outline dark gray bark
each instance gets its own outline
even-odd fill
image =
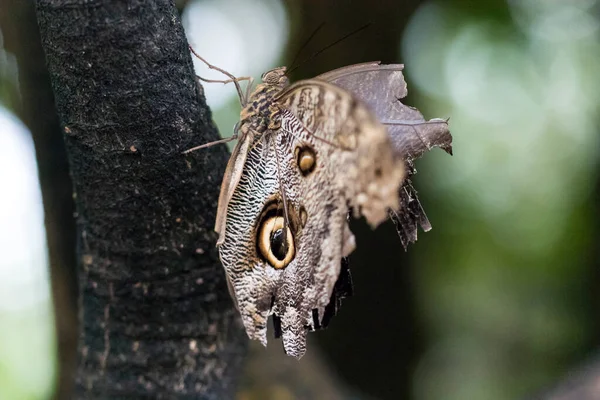
[[[219,186],[227,157],[226,147],[222,146],[184,156],[180,152],[196,144],[216,139],[217,135],[199,85],[195,81],[187,43],[173,1],[163,0],[95,1],[75,0],[37,0],[37,16],[70,164],[77,213],[80,313],[79,363],[75,389],[79,398],[135,397],[162,398],[207,398],[222,399],[232,397],[246,347],[246,338],[226,288],[223,271],[218,259],[212,230]]]

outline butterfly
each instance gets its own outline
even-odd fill
[[[389,217],[396,221],[403,245],[415,240],[417,223],[427,230],[430,226],[408,178],[415,171],[411,161],[436,145],[451,152],[451,138],[445,119],[425,121],[418,111],[401,104],[399,99],[407,95],[401,65],[382,65],[378,62],[359,64],[328,72],[315,78],[290,84],[284,66],[265,72],[253,91],[251,78],[238,78],[208,63],[191,49],[194,54],[211,68],[221,71],[235,84],[243,108],[232,137],[193,148],[185,152],[238,138],[222,180],[215,226],[219,256],[224,267],[230,292],[240,313],[248,336],[266,345],[268,317],[272,315],[277,336],[281,336],[285,352],[298,358],[305,354],[307,332],[325,326],[338,307],[340,299],[351,292],[346,258],[355,248],[355,240],[348,223],[349,209],[354,217],[362,216],[374,228]],[[245,92],[241,89],[240,80],[250,80]]]

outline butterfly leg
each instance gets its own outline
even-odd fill
[[[234,82],[236,80],[231,79],[225,80],[217,80],[207,79],[202,77],[198,75],[195,77],[201,81],[209,83],[219,83],[226,84]],[[253,79],[250,77],[240,77],[235,79],[238,81],[250,81]],[[246,94],[248,91],[247,89]]]
[[[241,103],[243,107],[247,104],[247,99],[248,98],[244,97],[239,81],[242,79],[236,77],[232,74],[220,68],[213,65],[208,62],[197,53],[195,51],[190,45],[189,48],[193,55],[203,62],[208,68],[218,71],[231,79],[227,81],[221,81],[222,83],[226,83],[233,82],[235,85]],[[243,80],[248,80],[246,76]]]
[[[250,77],[248,81],[248,83],[246,87],[245,98],[245,99],[249,99],[250,95],[250,92],[253,86],[254,80],[254,78]]]
[[[238,139],[238,135],[234,134],[233,136],[226,138],[207,143],[191,148],[182,152],[182,154],[186,154],[200,149],[205,148],[211,147],[218,144],[227,143],[232,141]]]

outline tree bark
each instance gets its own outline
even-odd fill
[[[37,0],[37,13],[40,31],[70,164],[77,214],[78,253],[80,301],[79,311],[80,329],[76,391],[78,398],[134,397],[223,399],[232,397],[246,347],[247,339],[227,291],[223,272],[214,245],[216,237],[212,231],[219,186],[227,157],[225,145],[183,156],[182,150],[218,137],[199,85],[196,81],[186,39],[173,1],[164,0],[95,1],[83,0]]]

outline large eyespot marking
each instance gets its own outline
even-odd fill
[[[271,208],[266,211],[260,221],[257,233],[257,248],[260,256],[274,268],[279,269],[285,268],[293,259],[295,255],[295,245],[291,226],[285,229],[284,218],[281,214],[282,210],[275,208]]]
[[[298,147],[295,152],[296,158],[296,162],[299,169],[303,176],[306,176],[313,172],[316,166],[316,154],[313,149],[307,146],[302,147]]]

